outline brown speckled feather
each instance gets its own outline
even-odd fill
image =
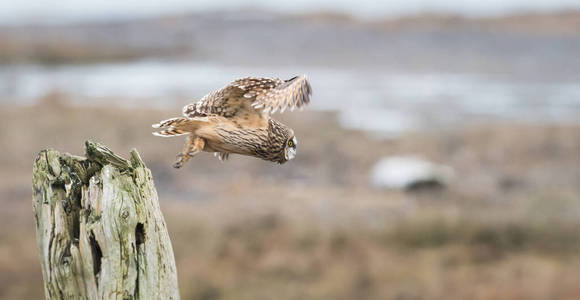
[[[293,109],[297,107],[301,107],[310,102],[311,88],[305,76],[301,75],[288,80],[283,80],[276,78],[259,78],[249,77],[236,80],[225,87],[215,92],[210,93],[197,102],[187,105],[183,109],[183,116],[191,118],[214,115],[230,118],[241,114],[246,115],[251,114],[263,116],[264,114],[273,113],[279,110],[282,112],[289,107]]]
[[[311,88],[305,76],[301,75],[285,81],[278,79],[262,79],[250,78],[249,85],[243,85],[246,91],[244,98],[255,99],[251,106],[257,109],[263,109],[267,112],[274,113],[278,110],[282,112],[289,106],[292,110],[297,107],[299,108],[310,102]]]

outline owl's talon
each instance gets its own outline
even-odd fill
[[[176,155],[176,161],[173,165],[174,168],[178,169],[182,167],[184,163],[188,160],[189,156],[185,154],[181,153],[180,153]]]

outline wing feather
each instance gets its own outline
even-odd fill
[[[217,115],[227,117],[232,117],[240,113],[246,113],[263,115],[274,113],[279,110],[283,113],[288,107],[292,110],[297,107],[300,108],[309,103],[311,94],[311,87],[304,74],[287,80],[283,80],[276,78],[263,78],[249,77],[236,80],[220,90],[210,93],[197,102],[186,105],[183,109],[183,116],[190,118],[202,117],[210,115]]]
[[[272,114],[278,110],[283,111],[289,107],[293,108],[298,107],[302,107],[310,102],[311,88],[309,83],[305,75],[301,75],[285,81],[277,79],[273,80],[276,84],[272,87],[272,85],[267,85],[268,89],[264,89],[259,85],[251,87],[251,90],[245,93],[254,96],[255,94],[255,101],[251,104],[255,108],[261,108],[270,110]],[[254,91],[255,88],[259,91]]]

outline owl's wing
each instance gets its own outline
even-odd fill
[[[240,103],[234,99],[238,99],[243,96],[243,91],[229,85],[219,90],[212,92],[198,101],[187,105],[183,107],[183,116],[192,119],[198,117],[214,116],[233,117],[239,111]]]
[[[261,110],[267,113],[275,113],[278,109],[282,112],[289,107],[292,111],[296,107],[300,108],[310,102],[311,87],[304,74],[301,76],[297,76],[287,80],[281,80],[277,78],[272,79],[268,78],[246,78],[234,81],[230,84],[237,87],[245,91],[243,97],[252,101],[251,106],[256,109]]]
[[[302,107],[310,102],[311,88],[305,76],[303,75],[286,80],[282,80],[277,78],[258,78],[250,77],[236,80],[220,90],[209,94],[197,102],[187,105],[183,109],[183,113],[185,117],[192,118],[200,116],[215,115],[227,117],[232,117],[241,113],[262,115],[275,112],[279,109],[282,113],[289,106],[292,110],[297,107]]]

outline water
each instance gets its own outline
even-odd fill
[[[72,103],[79,105],[96,105],[107,103],[124,106],[172,107],[179,111],[183,105],[223,86],[235,78],[250,76],[260,76],[288,78],[306,72],[313,87],[313,101],[308,109],[338,111],[340,120],[345,127],[372,131],[388,136],[411,130],[423,130],[433,128],[449,128],[481,122],[513,121],[524,122],[549,122],[564,123],[580,121],[580,84],[572,82],[520,80],[499,75],[458,73],[383,71],[377,68],[361,70],[349,68],[307,67],[240,67],[210,63],[188,62],[142,61],[127,63],[78,65],[66,65],[51,67],[32,65],[4,66],[0,71],[0,98],[6,104],[32,104],[48,93],[56,91],[66,94]]]

